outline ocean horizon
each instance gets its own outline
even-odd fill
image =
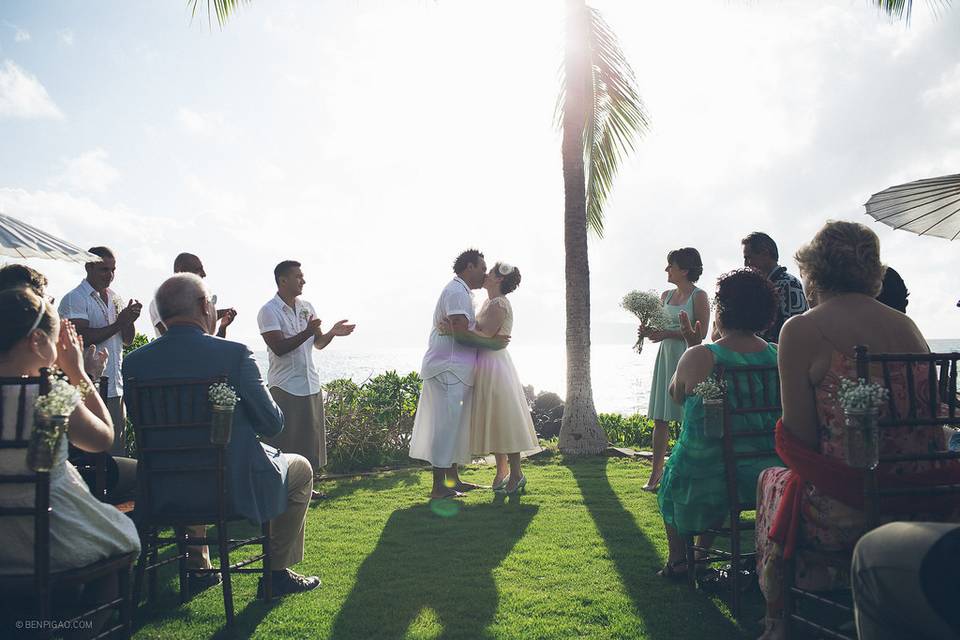
[[[593,345],[591,351],[591,371],[595,405],[598,412],[631,414],[636,412],[646,413],[652,375],[658,349],[656,344],[647,343],[639,356],[632,350],[629,344],[617,345],[607,344]],[[390,370],[403,374],[419,370],[424,352],[424,347],[392,347],[373,350],[351,350],[345,344],[314,352],[314,359],[318,367],[321,383],[325,384],[335,379],[348,378],[358,383]],[[509,351],[523,383],[534,387],[536,393],[550,391],[564,397],[566,368],[565,347],[510,345]],[[960,351],[960,339],[930,339],[930,350],[943,352]],[[265,378],[268,363],[266,351],[256,351],[254,355]]]

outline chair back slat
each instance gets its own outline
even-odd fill
[[[864,346],[857,346],[855,350],[858,376],[870,382],[871,365],[880,364],[884,387],[893,390],[891,368],[900,367],[905,370],[907,416],[902,416],[893,393],[888,394],[889,415],[879,418],[879,435],[882,444],[885,432],[894,429],[914,429],[929,432],[931,442],[940,442],[935,448],[900,454],[881,454],[879,466],[910,463],[923,463],[931,465],[957,465],[957,478],[951,482],[906,488],[879,488],[879,469],[863,470],[864,503],[867,526],[872,529],[880,524],[883,511],[883,497],[910,496],[923,497],[952,495],[956,491],[952,488],[960,485],[960,453],[949,451],[942,427],[956,422],[957,388],[957,370],[960,353],[922,353],[916,354],[872,353]],[[918,380],[915,371],[922,371],[926,369],[926,381]],[[922,389],[929,397],[924,399],[917,396]]]
[[[715,369],[715,378],[723,383],[723,423],[722,446],[728,497],[731,511],[730,518],[739,517],[739,512],[755,505],[740,503],[737,470],[738,462],[776,455],[774,440],[774,424],[770,424],[768,429],[745,428],[739,431],[733,428],[734,418],[738,416],[758,416],[762,414],[781,415],[779,380],[777,366],[755,365],[731,366],[718,365]],[[738,450],[738,443],[748,443],[753,450],[747,451]],[[765,447],[757,441],[764,437],[770,441]]]
[[[212,414],[208,398],[209,385],[226,381],[226,375],[215,378],[147,381],[129,380],[125,388],[130,416],[138,446],[138,518],[146,523],[183,519],[196,515],[199,521],[226,511],[225,445],[210,444]],[[158,494],[160,484],[165,488]]]

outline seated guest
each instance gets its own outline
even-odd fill
[[[702,398],[692,392],[696,385],[712,377],[716,366],[776,366],[777,348],[756,335],[766,329],[774,320],[778,306],[777,293],[766,276],[752,270],[744,269],[729,273],[718,280],[715,300],[716,310],[715,326],[721,338],[713,344],[693,346],[684,353],[679,362],[670,391],[675,401],[683,405],[683,429],[666,465],[658,496],[669,545],[668,561],[658,575],[669,578],[686,576],[684,538],[722,524],[729,511],[721,439],[706,437],[704,433],[704,411]],[[735,416],[731,425],[734,431],[768,429],[770,439],[750,438],[737,443],[737,452],[772,450],[774,427],[780,414],[770,412]],[[747,505],[755,501],[757,477],[762,470],[780,462],[776,455],[746,459],[737,466],[739,500]],[[763,382],[758,374],[752,374],[756,406],[764,402],[762,395]],[[684,314],[681,320],[684,335],[698,342],[699,334],[689,327],[690,319]],[[701,535],[700,544],[707,547],[712,540]]]
[[[274,436],[283,430],[283,414],[267,392],[252,354],[246,345],[212,337],[216,324],[216,310],[203,280],[194,274],[178,274],[165,281],[155,293],[158,310],[167,327],[167,333],[128,355],[123,365],[123,380],[154,381],[169,379],[212,378],[224,374],[240,398],[233,419],[232,435],[227,450],[228,510],[257,524],[271,520],[272,528],[273,593],[281,595],[314,589],[321,584],[319,578],[301,576],[288,568],[302,560],[306,514],[312,491],[313,469],[303,456],[282,453],[259,442],[257,436]],[[169,481],[151,487],[151,496],[157,508],[169,505],[188,511],[193,508],[209,511],[214,508],[213,491],[205,492],[202,487],[192,487],[190,478],[171,477]],[[187,504],[192,498],[209,501],[202,504]]]
[[[905,314],[908,303],[909,293],[904,281],[897,271],[887,265],[884,275],[881,290],[876,299],[880,302]]]
[[[98,456],[107,455],[106,501],[115,504],[133,499],[136,480],[136,460],[120,456],[111,456],[107,453],[95,454],[84,451],[78,447],[69,446],[68,460],[77,467],[88,486],[93,490],[96,482],[96,474],[93,468],[99,461]],[[0,269],[0,290],[11,288],[28,288],[41,298],[47,300],[52,306],[53,300],[46,295],[47,278],[43,274],[27,266],[18,264],[9,264]],[[83,352],[84,371],[91,381],[98,382],[104,372],[108,357],[105,349],[97,349],[96,345],[91,344]]]
[[[173,266],[173,274],[184,273],[192,273],[202,278],[206,278],[204,267],[199,257],[190,253],[181,253],[176,256]],[[225,339],[228,327],[236,317],[236,310],[232,308],[217,309],[219,324],[216,335]],[[166,325],[158,313],[156,301],[152,300],[149,306],[149,313],[151,324],[154,328],[157,338],[166,332]]]
[[[60,320],[53,306],[28,288],[0,290],[0,377],[38,376],[41,368],[58,367],[81,392],[84,398],[69,416],[67,438],[60,439],[50,474],[50,569],[54,572],[83,567],[108,558],[140,551],[139,538],[133,522],[114,507],[100,502],[90,492],[72,465],[67,462],[67,440],[85,451],[98,452],[110,449],[114,435],[109,412],[84,371],[80,341],[71,323]],[[34,570],[34,523],[32,518],[0,518],[0,574],[28,574]],[[14,440],[20,386],[1,387],[3,412],[0,416],[0,440]],[[5,484],[0,492],[0,503],[4,506],[34,506],[33,486],[14,487]],[[29,473],[23,449],[0,449],[0,471],[4,474]],[[94,603],[117,591],[115,581],[111,577],[85,587]],[[27,421],[32,430],[32,407],[40,389],[27,386]]]
[[[767,605],[764,639],[783,637],[783,559],[795,557],[798,586],[813,590],[826,590],[849,584],[848,578],[823,552],[850,552],[865,529],[861,475],[846,464],[843,445],[845,433],[844,413],[836,394],[842,379],[857,380],[853,348],[861,344],[878,353],[926,353],[929,348],[917,327],[907,316],[877,301],[883,276],[878,237],[865,226],[850,222],[829,222],[795,255],[806,289],[817,291],[817,307],[786,322],[780,337],[779,358],[783,415],[777,430],[777,450],[790,468],[769,468],[761,474],[758,484],[756,542],[760,583]],[[880,438],[880,455],[908,454],[945,449],[943,430],[883,429]],[[928,383],[925,372],[908,377],[906,367],[891,367],[889,393],[902,415],[906,415],[910,378],[920,394]],[[881,480],[911,475],[918,481],[934,473],[955,473],[955,467],[931,462],[908,462],[880,466]],[[890,409],[885,403],[880,409],[882,419]],[[883,380],[879,368],[870,378]]]
[[[960,594],[960,525],[945,523],[919,522],[894,522],[882,526],[864,535],[855,547],[851,572],[858,638],[862,640],[935,639],[949,640],[960,637],[960,609],[956,607]]]

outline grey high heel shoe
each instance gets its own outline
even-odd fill
[[[506,490],[504,485],[504,490],[507,495],[514,495],[518,494],[525,493],[525,488],[527,483],[527,479],[525,475],[517,482],[517,484],[513,491]]]
[[[500,493],[504,491],[506,486],[509,481],[509,475],[502,479],[499,483],[493,483],[492,489],[494,493]]]

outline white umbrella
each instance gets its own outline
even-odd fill
[[[878,221],[896,229],[902,229],[921,235],[929,235],[953,240],[960,236],[960,173],[933,178],[924,179],[892,187],[873,195],[865,205],[866,213]]]
[[[66,241],[60,239],[8,215],[0,213],[0,255],[21,258],[44,258],[83,263],[100,261],[102,258],[86,251]]]

